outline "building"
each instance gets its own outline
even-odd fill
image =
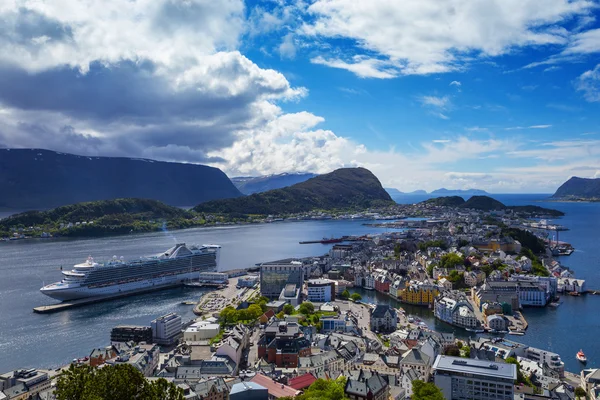
[[[435,298],[440,294],[438,286],[428,281],[409,281],[404,288],[398,290],[397,295],[398,299],[404,303],[424,306],[433,305]]]
[[[197,400],[228,400],[229,396],[230,388],[222,377],[215,377],[196,383],[193,390],[197,397]],[[185,396],[186,400],[189,398]]]
[[[470,287],[476,286],[477,285],[481,283],[485,280],[485,273],[482,271],[469,271],[464,274],[464,280],[466,285]]]
[[[339,244],[335,244],[331,249],[329,252],[329,256],[333,259],[342,259],[347,257],[351,255],[352,253],[352,245]]]
[[[218,344],[215,354],[217,356],[227,357],[233,361],[239,366],[242,360],[242,355],[243,351],[249,344],[249,332],[245,325],[239,324],[226,333],[226,337]]]
[[[402,356],[402,358],[399,362],[399,366],[402,370],[406,370],[411,369],[415,371],[427,381],[428,381],[430,375],[431,369],[431,364],[432,360],[429,355],[425,354],[420,348],[414,347],[406,352]]]
[[[372,331],[379,332],[392,332],[396,330],[398,321],[396,312],[391,306],[387,305],[383,305],[379,304],[371,313],[370,320],[370,327]]]
[[[287,284],[295,284],[297,288],[302,288],[304,284],[304,268],[301,261],[294,259],[287,259],[279,261],[266,263],[261,264],[260,271],[260,285],[261,295],[273,299],[278,299],[282,291]]]
[[[506,318],[502,316],[497,314],[492,314],[494,315],[489,315],[486,317],[486,321],[488,326],[491,330],[499,332],[503,332],[508,330],[508,326]]]
[[[277,367],[284,368],[298,368],[299,357],[305,357],[311,354],[311,346],[310,341],[306,339],[302,333],[298,324],[281,321],[273,321],[270,325],[266,327],[257,344],[258,357],[264,359],[269,363],[274,363]]]
[[[311,373],[306,373],[292,378],[288,381],[288,385],[293,388],[297,390],[302,390],[307,388],[318,379]]]
[[[21,369],[0,375],[0,394],[4,393],[7,399],[22,399],[37,398],[37,395],[41,392],[50,389],[51,383],[47,373],[33,369]]]
[[[378,275],[377,275],[375,279],[375,290],[379,292],[386,293],[390,292],[389,291],[391,282],[388,277],[386,273],[382,273]]]
[[[591,397],[593,389],[600,386],[600,369],[583,369],[581,372],[580,377],[581,383],[580,385]]]
[[[201,282],[212,283],[227,283],[228,281],[228,276],[226,273],[212,272],[200,272],[199,275],[199,281]]]
[[[255,382],[250,381],[237,383],[233,385],[229,394],[229,400],[268,400],[269,396],[268,389]]]
[[[514,400],[513,386],[517,378],[517,372],[516,365],[446,356],[441,355],[436,358],[433,366],[434,380],[435,385],[439,387],[447,400]]]
[[[192,324],[184,331],[183,336],[183,340],[186,342],[194,342],[206,340],[211,339],[215,337],[219,334],[220,330],[220,325],[216,323],[212,323],[207,321],[201,321]]]
[[[158,345],[152,344],[140,344],[131,349],[126,351],[122,351],[114,358],[107,360],[106,364],[110,365],[129,364],[139,370],[144,376],[148,377],[153,376],[154,372],[158,366],[159,361],[160,349]]]
[[[182,320],[180,316],[174,313],[170,313],[156,319],[151,322],[151,326],[153,338],[153,342],[162,345],[171,345],[177,342],[181,334],[182,324]]]
[[[282,311],[286,303],[285,301],[275,300],[276,301],[271,301],[268,303],[266,305],[267,310],[271,310],[276,314]]]
[[[335,300],[336,286],[334,280],[324,279],[313,279],[308,281],[307,285],[308,295],[308,301],[317,303],[330,302]]]
[[[348,377],[344,391],[347,397],[352,400],[388,400],[389,394],[389,386],[387,381],[378,373],[361,369],[356,377],[352,376]]]
[[[586,291],[585,286],[585,280],[580,279],[568,278],[559,278],[558,281],[558,288],[557,288],[559,292],[568,292],[566,293],[573,292],[582,293]]]
[[[267,389],[268,393],[268,399],[271,400],[277,399],[283,397],[292,397],[292,398],[301,393],[300,391],[292,388],[292,387],[279,383],[268,377],[264,375],[260,374],[256,374],[250,381],[259,385]]]
[[[448,292],[436,298],[434,305],[434,313],[435,317],[449,324],[464,328],[474,329],[479,326],[479,322],[474,312],[473,307],[461,293]]]
[[[131,341],[137,343],[142,342],[151,343],[153,339],[152,327],[142,326],[121,325],[121,326],[114,327],[111,331],[111,343],[129,342]]]
[[[259,277],[256,275],[247,275],[249,276],[240,277],[238,280],[237,286],[240,287],[255,287],[259,281]]]
[[[507,283],[502,281],[491,281],[488,279],[480,288],[473,287],[471,290],[471,296],[475,304],[481,310],[482,305],[487,302],[505,303],[509,305],[512,310],[518,310],[520,307],[519,295],[517,291],[509,291],[505,290],[500,286],[494,284],[503,283]],[[507,287],[517,287],[512,284]]]
[[[299,357],[298,374],[307,373],[314,373],[317,377],[326,372],[332,374],[342,370],[346,361],[340,354],[339,350],[328,350],[330,351],[322,352],[305,357]]]
[[[301,288],[299,288],[294,284],[286,284],[279,297],[279,301],[284,301],[282,302],[288,303],[295,307],[302,303],[302,297]]]

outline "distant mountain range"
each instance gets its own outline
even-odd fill
[[[124,198],[141,198],[157,200],[175,206],[193,205],[210,200],[225,198],[240,197],[241,193],[220,169],[201,165],[164,162],[145,159],[110,157],[89,157],[38,149],[0,149],[0,208],[15,209],[46,209],[68,204],[90,201]]]
[[[518,213],[523,213],[541,215],[558,216],[562,216],[565,214],[560,211],[532,205],[518,206],[506,206],[501,202],[488,196],[472,196],[466,202],[461,196],[448,196],[446,197],[441,197],[433,198],[420,202],[423,204],[470,209],[474,209],[483,211],[504,210],[511,210]]]
[[[284,173],[278,174],[264,176],[250,177],[234,177],[230,179],[233,183],[243,194],[248,195],[286,187],[305,181],[318,175],[317,174],[309,173]]]
[[[427,194],[439,196],[474,195],[484,195],[488,194],[486,191],[477,189],[464,189],[466,190],[440,188],[429,193],[424,190],[418,190],[410,192],[402,192],[397,189],[393,188],[384,188],[391,196],[410,195],[427,195]]]
[[[565,200],[591,200],[600,201],[600,178],[591,179],[587,178],[572,177],[560,186],[551,198]]]
[[[362,168],[342,168],[327,174],[320,175],[289,187],[254,194],[244,197],[211,201],[196,206],[194,210],[200,212],[230,214],[234,213],[245,214],[258,214],[262,215],[298,213],[316,210],[353,209],[363,209],[371,207],[391,205],[395,204],[388,193],[384,190],[379,181],[369,170]]]

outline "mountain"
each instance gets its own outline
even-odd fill
[[[501,210],[511,210],[516,213],[532,214],[537,215],[547,215],[555,217],[562,216],[565,214],[560,211],[532,205],[518,206],[506,206],[503,203],[488,196],[472,196],[466,202],[462,197],[456,196],[448,196],[446,197],[438,197],[426,200],[420,203],[421,204],[472,209],[484,211]]]
[[[407,193],[404,193],[398,190],[399,189],[391,188],[384,188],[385,191],[392,196],[397,196],[404,195]]]
[[[430,205],[450,207],[459,207],[463,205],[465,201],[462,197],[456,196],[449,196],[447,197],[437,197],[426,200],[422,203]]]
[[[451,196],[470,195],[484,195],[488,194],[486,191],[477,189],[467,189],[463,190],[457,189],[451,189],[441,188],[431,192],[430,194],[435,195]]]
[[[306,181],[281,189],[277,189],[240,198],[217,200],[200,204],[193,209],[199,212],[222,213],[258,214],[264,215],[308,212],[317,209],[326,210],[354,208],[358,209],[395,204],[388,193],[384,190],[379,181],[369,170],[362,168],[342,168],[327,174],[317,176]]]
[[[574,177],[572,177],[558,188],[552,197],[556,199],[579,199],[584,200],[588,199],[592,200],[596,200],[600,199],[600,178],[593,179]]]
[[[311,173],[284,173],[280,174],[254,177],[235,177],[230,179],[233,183],[243,194],[248,195],[291,186],[297,183],[303,182],[318,175]]]
[[[413,195],[424,195],[429,194],[424,190],[414,190],[416,191],[406,193],[406,194]]]
[[[37,149],[0,149],[0,208],[19,209],[44,209],[87,201],[103,200],[119,198],[144,198],[158,200],[174,206],[194,205],[200,202],[224,198],[238,197],[242,195],[221,170],[203,165],[162,162],[153,160],[113,157],[88,157]]]

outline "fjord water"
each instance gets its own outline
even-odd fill
[[[178,312],[186,320],[192,318],[191,306],[180,305],[182,301],[197,299],[201,292],[193,289],[172,289],[92,305],[47,315],[33,314],[32,307],[49,304],[53,301],[39,293],[40,286],[60,279],[60,266],[67,268],[91,255],[100,260],[117,255],[128,259],[159,252],[171,246],[174,242],[201,243],[217,243],[223,246],[221,257],[221,269],[233,269],[250,266],[260,262],[290,257],[298,257],[324,254],[330,246],[319,245],[299,245],[298,241],[319,239],[323,237],[382,232],[386,229],[362,226],[365,221],[312,221],[212,228],[200,228],[177,231],[92,239],[68,240],[63,239],[18,241],[0,243],[0,373],[22,367],[50,367],[66,363],[74,358],[87,356],[94,347],[102,347],[109,343],[110,328],[120,324],[148,325],[155,317],[170,312]],[[530,325],[526,336],[509,336],[511,339],[557,352],[563,357],[568,370],[576,372],[580,367],[574,355],[581,347],[587,353],[590,367],[600,366],[600,349],[596,337],[600,324],[600,296],[584,296],[577,298],[565,296],[559,309],[525,309],[525,315]],[[597,249],[600,221],[600,203],[568,203],[540,202],[549,195],[492,195],[507,205],[532,204],[559,209],[567,213],[558,222],[569,227],[570,231],[561,233],[560,239],[571,243],[578,249],[569,257],[562,257],[561,261],[576,272],[576,276],[587,280],[588,287],[600,289],[600,257]],[[405,307],[409,313],[419,315],[432,327],[442,330],[453,330],[453,328],[435,321],[429,309]],[[386,297],[369,291],[366,296],[382,302],[391,300]],[[407,200],[398,198],[399,202],[412,203],[424,200],[416,195]],[[457,335],[465,335],[466,331],[456,330]]]

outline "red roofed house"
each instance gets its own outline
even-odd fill
[[[273,310],[269,309],[263,315],[259,317],[259,322],[262,324],[266,324],[275,314]]]
[[[305,373],[307,374],[300,375],[289,380],[288,383],[289,386],[297,390],[302,390],[307,388],[318,379],[315,376],[310,373]]]
[[[250,381],[255,383],[267,389],[269,396],[269,400],[277,399],[283,397],[294,397],[301,393],[300,390],[297,390],[289,386],[279,383],[268,377],[261,374],[256,374]]]

